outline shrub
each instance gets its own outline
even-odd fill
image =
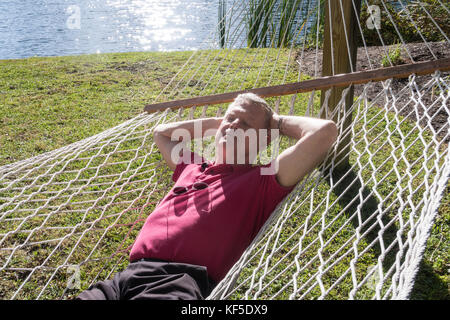
[[[250,0],[248,5],[249,5],[246,17],[247,29],[247,39],[248,47],[252,48],[265,47],[267,46],[270,23],[272,20],[272,12],[274,4],[274,0],[268,0],[264,1],[258,0]]]
[[[443,35],[436,26],[436,23],[448,38],[450,35],[450,17],[445,9],[442,5],[442,1],[434,0],[424,0],[420,1],[412,1],[407,7],[411,19],[407,21],[413,20],[418,28],[427,41],[442,41],[446,40]],[[401,14],[407,18],[407,13],[402,11]],[[434,23],[426,12],[426,11],[433,17]],[[414,28],[410,22],[409,28]]]
[[[368,29],[366,22],[369,18],[369,12],[367,8],[367,2],[363,0],[361,9],[360,20],[363,31],[365,41],[367,46],[382,45],[391,45],[403,41],[399,36],[400,32],[404,42],[424,42],[420,34],[428,41],[441,41],[446,40],[444,36],[438,29],[426,12],[424,8],[428,11],[438,25],[446,35],[450,35],[450,18],[445,9],[437,0],[411,1],[404,8],[400,7],[394,7],[391,3],[379,0],[374,0],[369,4],[379,6],[381,13],[381,29]],[[363,45],[362,39],[359,39],[359,45]]]
[[[395,66],[396,65],[403,64],[404,62],[401,56],[401,49],[400,45],[396,45],[390,48],[389,47],[388,55],[387,55],[382,58],[381,63],[383,67]]]

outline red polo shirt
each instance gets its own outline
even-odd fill
[[[187,192],[176,195],[173,188],[148,217],[133,246],[130,255],[130,262],[144,258],[155,258],[169,261],[201,265],[207,267],[208,274],[214,281],[219,282],[239,258],[278,204],[294,187],[286,188],[278,183],[274,175],[261,175],[261,166],[243,165],[216,164],[208,162],[209,166],[203,170],[201,164],[187,164],[182,162],[177,165],[172,178],[175,183],[174,188],[180,186],[189,188]],[[191,187],[197,182],[205,182],[209,187],[197,190]]]

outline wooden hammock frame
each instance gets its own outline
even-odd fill
[[[351,85],[367,83],[371,81],[375,82],[395,78],[406,78],[413,74],[420,75],[429,74],[439,70],[444,71],[450,70],[450,58],[436,60],[376,69],[368,71],[353,72],[353,73],[322,77],[310,80],[279,85],[256,88],[252,89],[190,98],[146,105],[144,110],[149,113],[165,110],[169,108],[173,110],[181,108],[188,108],[198,106],[212,105],[232,102],[236,96],[242,93],[251,92],[256,94],[264,98],[276,96],[280,96],[312,91],[328,89],[334,87],[346,87]]]

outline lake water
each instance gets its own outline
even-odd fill
[[[0,59],[9,59],[36,56],[52,56],[112,52],[189,50],[205,48],[212,44],[203,42],[207,39],[213,39],[218,13],[218,0],[0,0]]]
[[[232,18],[227,21],[228,38],[232,47],[246,47],[246,34],[243,17],[248,0],[0,0],[0,59],[11,59],[35,56],[51,56],[114,52],[192,50],[219,47],[217,29],[219,1],[225,1],[228,13]],[[317,0],[300,1],[300,10],[303,15],[316,12]],[[312,20],[308,19],[305,30],[311,25]],[[279,0],[274,3],[280,4]]]
[[[0,0],[0,59],[11,59],[35,56],[51,56],[114,52],[192,50],[219,47],[217,30],[219,1],[225,1],[226,10],[231,18],[227,21],[228,47],[247,47],[244,17],[248,0]],[[305,12],[314,8],[318,0],[299,1],[301,11]],[[280,1],[275,2],[278,6]]]

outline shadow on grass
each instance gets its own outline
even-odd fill
[[[423,261],[422,261],[420,265],[418,275],[417,273],[415,281],[410,297],[408,297],[412,300],[450,300],[450,295],[448,286],[446,282],[438,276],[438,275],[434,270],[431,265]]]
[[[343,168],[332,172],[333,181],[337,182],[342,178],[339,184],[334,185],[335,193],[340,196],[339,200],[339,204],[344,208],[347,215],[352,216],[361,205],[361,220],[362,222],[361,235],[371,228],[364,237],[368,243],[376,242],[372,248],[377,257],[382,253],[378,239],[381,227],[377,220],[377,216],[376,212],[378,208],[379,202],[375,196],[370,195],[371,191],[366,185],[361,189],[361,183],[356,173],[348,166]],[[422,261],[411,294],[409,298],[413,300],[449,300],[450,296],[447,284],[439,276],[428,263]],[[383,231],[382,237],[386,249],[392,244],[396,237],[397,229],[394,223],[393,223]],[[383,268],[385,273],[390,268],[395,261],[395,257],[399,249],[398,245],[396,242],[386,254],[383,263]],[[358,228],[360,224],[357,215],[351,220],[354,228]],[[385,227],[389,223],[390,217],[385,215],[380,219]],[[361,202],[359,194],[361,190],[363,198],[363,204]]]
[[[382,241],[385,247],[383,263],[383,268],[385,272],[392,266],[399,248],[397,243],[393,244],[398,230],[394,223],[386,227],[392,219],[385,214],[380,219],[383,226],[383,231],[378,219],[379,213],[377,212],[379,204],[378,199],[371,193],[371,189],[366,186],[362,186],[361,182],[356,173],[352,170],[350,166],[342,166],[344,167],[332,170],[332,177],[335,184],[333,187],[335,194],[339,196],[338,202],[343,207],[345,212],[348,217],[352,217],[351,222],[355,229],[360,227],[360,234],[363,235],[367,243],[372,244],[372,251],[376,256],[380,256],[382,252],[380,245],[380,231],[382,231]],[[357,212],[360,206],[361,222],[359,220]],[[362,194],[362,202],[361,200],[360,193]],[[336,183],[341,179],[340,183]]]

